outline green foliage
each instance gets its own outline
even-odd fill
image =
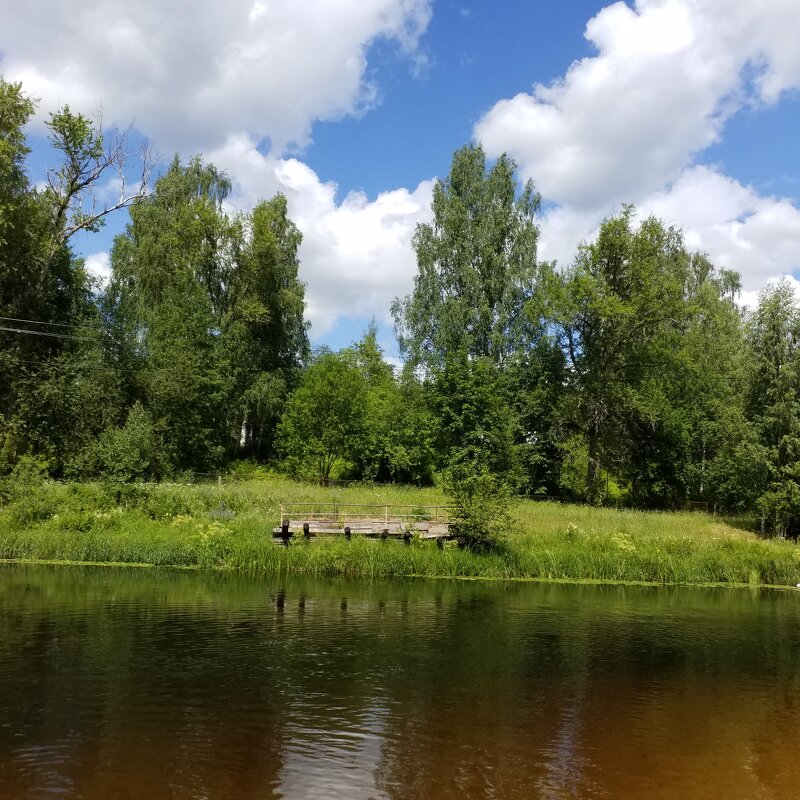
[[[454,531],[461,543],[475,551],[488,551],[497,549],[503,538],[511,532],[513,523],[509,510],[510,494],[508,485],[481,464],[461,462],[450,467],[445,474],[445,486],[453,501],[455,522]]]
[[[361,372],[365,385],[365,429],[359,445],[352,455],[351,474],[356,477],[384,482],[391,481],[431,484],[436,459],[435,444],[435,417],[428,406],[426,393],[408,367],[396,378],[392,367],[383,360],[383,352],[377,342],[377,327],[373,320],[361,341],[348,352]]]
[[[392,309],[401,349],[413,364],[423,364],[430,369],[442,367],[446,359],[456,353],[487,358],[498,364],[523,344],[527,326],[523,306],[534,290],[539,273],[536,257],[538,230],[534,220],[541,202],[530,181],[516,197],[515,163],[503,154],[487,171],[485,152],[480,146],[465,146],[454,154],[448,178],[435,184],[432,207],[434,224],[419,224],[414,239],[418,268],[413,294],[403,300],[395,299]]]
[[[603,498],[603,469],[619,474],[630,485],[633,501],[639,504],[671,505],[685,495],[693,429],[700,426],[727,402],[736,399],[736,361],[726,361],[723,356],[741,348],[733,298],[739,286],[734,275],[716,272],[704,256],[687,252],[681,232],[650,218],[635,226],[633,208],[626,208],[620,215],[605,220],[596,241],[583,245],[573,266],[560,276],[553,275],[546,308],[569,366],[565,375],[567,387],[561,411],[567,429],[580,430],[587,447],[585,498],[596,503]],[[709,442],[699,456],[708,460],[711,449]]]
[[[108,428],[99,439],[94,455],[97,461],[96,472],[107,480],[114,482],[128,482],[138,479],[144,479],[161,473],[159,447],[152,418],[139,402],[130,409],[124,426]]]
[[[349,355],[323,352],[308,366],[300,384],[288,401],[279,428],[281,446],[291,472],[296,475],[310,475],[325,480],[329,479],[336,461],[354,459],[364,436],[366,425],[366,405],[367,383],[361,371]]]
[[[19,460],[12,471],[0,484],[0,498],[7,505],[12,521],[19,526],[34,524],[48,518],[52,514],[46,484],[48,477],[48,464],[43,460],[24,455]]]
[[[113,277],[109,293],[112,314],[126,323],[119,331],[119,348],[138,366],[138,383],[171,468],[206,470],[218,467],[226,454],[273,455],[275,431],[286,394],[294,383],[307,350],[306,327],[303,320],[303,286],[297,278],[300,234],[287,215],[286,200],[281,196],[258,204],[249,215],[229,216],[221,207],[231,188],[228,177],[197,157],[184,166],[177,158],[156,184],[154,194],[131,211],[131,222],[125,235],[117,238],[112,256]]]
[[[750,346],[749,381],[746,408],[758,437],[758,443],[750,446],[756,457],[749,462],[759,465],[761,494],[756,505],[769,530],[780,536],[790,536],[796,539],[800,533],[800,312],[792,286],[786,280],[763,289],[757,308],[748,323],[748,337]]]
[[[418,542],[409,547],[399,542],[337,538],[277,547],[270,538],[277,513],[277,497],[298,502],[395,502],[414,507],[443,501],[434,491],[404,488],[331,490],[278,479],[231,487],[129,484],[113,486],[60,484],[45,480],[41,466],[26,462],[17,475],[21,493],[37,487],[45,513],[36,517],[17,515],[15,502],[0,511],[0,558],[117,562],[262,571],[277,575],[298,574],[322,576],[431,576],[652,582],[663,583],[775,584],[792,586],[800,581],[800,547],[785,541],[764,541],[703,515],[635,512],[525,501],[512,507],[514,522],[501,547],[487,552],[453,546],[439,550],[433,542]],[[207,512],[221,504],[238,511],[235,518],[225,521],[210,520]],[[121,489],[119,507],[112,498]]]
[[[488,358],[470,359],[457,355],[447,360],[443,369],[436,372],[429,390],[432,408],[439,422],[437,449],[445,466],[472,465],[476,468],[487,469],[501,480],[514,486],[519,482],[518,456],[515,440],[517,429],[517,417],[507,401],[503,375]]]

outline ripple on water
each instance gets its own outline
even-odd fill
[[[117,571],[0,569],[0,797],[163,798],[378,798],[434,800],[468,797],[706,797],[800,797],[800,778],[793,766],[800,741],[800,614],[797,595],[614,588],[424,583],[269,582],[232,576]]]

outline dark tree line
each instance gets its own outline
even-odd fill
[[[66,109],[50,119],[51,141],[64,158],[42,190],[30,184],[23,127],[35,109],[18,84],[0,82],[0,469],[8,471],[24,456],[39,458],[55,476],[128,480],[216,470],[239,458],[277,464],[298,475],[428,483],[447,475],[457,487],[477,481],[485,490],[554,495],[582,501],[666,508],[697,500],[730,512],[756,512],[771,531],[795,536],[800,528],[800,305],[787,281],[766,287],[752,313],[738,308],[739,277],[687,248],[681,232],[653,218],[639,219],[631,207],[602,222],[596,239],[581,246],[570,266],[537,259],[539,197],[530,183],[519,188],[513,162],[504,156],[490,165],[477,145],[456,151],[449,174],[434,187],[432,223],[419,225],[414,240],[418,269],[412,293],[391,307],[404,365],[396,372],[385,362],[372,325],[359,343],[342,351],[310,353],[297,254],[302,235],[287,215],[286,199],[279,195],[240,215],[224,210],[230,180],[200,158],[169,163],[148,193],[137,192],[106,209],[93,203],[101,176],[129,160],[124,138],[110,141],[87,119]],[[109,285],[96,286],[70,247],[72,232],[96,229],[115,206],[130,206],[130,223],[113,245]],[[145,178],[150,164],[137,156]]]

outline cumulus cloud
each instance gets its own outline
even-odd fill
[[[707,251],[718,265],[740,270],[746,288],[755,289],[769,277],[800,268],[800,212],[789,199],[764,197],[713,168],[696,166],[697,155],[721,138],[727,120],[745,105],[773,103],[786,91],[800,86],[800,7],[795,0],[774,0],[759,4],[730,3],[725,0],[637,0],[633,8],[620,1],[603,9],[587,25],[585,36],[597,48],[597,54],[573,63],[562,79],[495,104],[476,125],[475,134],[492,156],[505,151],[517,158],[524,177],[533,177],[546,198],[555,202],[543,222],[542,256],[569,263],[579,242],[595,234],[598,221],[628,201],[686,229],[689,244]]]
[[[109,0],[94,2],[28,0],[22,3],[0,3],[0,69],[8,79],[22,80],[27,91],[40,99],[45,113],[65,103],[84,111],[102,106],[106,119],[126,125],[134,115],[138,126],[163,150],[189,152],[220,146],[231,132],[246,132],[259,140],[268,137],[278,152],[291,143],[306,143],[313,121],[360,113],[374,102],[376,89],[365,77],[367,50],[376,39],[389,39],[412,57],[431,16],[429,0],[268,0],[180,0],[163,4],[152,0]]]
[[[736,270],[743,276],[743,285],[746,290],[755,290],[774,277],[800,269],[800,210],[787,199],[763,196],[753,189],[711,168],[700,166],[686,170],[673,185],[645,200],[641,210],[684,228],[688,245],[709,252],[718,266]]]
[[[361,193],[351,193],[337,203],[336,184],[321,181],[314,171],[298,160],[278,158],[260,153],[246,136],[236,136],[208,157],[235,178],[235,192],[231,200],[233,207],[250,208],[260,199],[281,192],[286,195],[291,217],[303,233],[301,252],[301,279],[307,283],[307,316],[312,322],[312,333],[316,339],[328,330],[339,317],[377,316],[386,322],[392,297],[407,294],[412,288],[416,265],[411,239],[418,223],[429,219],[433,182],[423,182],[413,190],[403,188],[380,193],[373,201]]]
[[[800,269],[800,210],[789,199],[763,196],[751,186],[746,186],[711,167],[697,166],[685,169],[673,183],[654,193],[639,200],[637,207],[640,218],[652,215],[684,230],[686,243],[690,248],[707,252],[717,266],[737,271],[741,274],[744,292],[756,293],[768,280]],[[577,243],[596,236],[600,219],[597,212],[565,205],[550,209],[542,220],[541,258],[557,260],[562,266],[572,261]]]
[[[498,102],[476,125],[476,134],[492,155],[505,151],[518,159],[523,174],[534,179],[547,199],[575,207],[596,208],[610,197],[628,199],[641,197],[674,180],[695,155],[717,141],[726,120],[747,101],[773,101],[785,90],[800,85],[800,13],[796,0],[775,0],[761,4],[730,3],[725,0],[638,0],[634,9],[621,2],[606,7],[588,23],[585,34],[599,54],[573,63],[563,78],[549,85],[536,85],[531,93]],[[747,68],[754,72],[756,79],[747,82]]]
[[[106,285],[111,276],[110,254],[106,251],[89,254],[85,260],[85,268],[88,273],[99,282],[102,287]]]
[[[409,292],[416,264],[410,242],[417,222],[429,212],[431,185],[384,192],[371,201],[356,192],[337,202],[335,185],[321,182],[315,173],[299,160],[281,157],[289,148],[307,143],[313,122],[361,114],[375,103],[377,88],[366,76],[369,45],[380,39],[392,41],[409,61],[412,72],[424,71],[426,60],[418,45],[431,17],[431,0],[230,0],[181,0],[169,3],[141,0],[51,3],[46,0],[30,0],[24,3],[0,2],[0,69],[7,79],[22,81],[27,92],[39,99],[41,116],[65,103],[83,111],[101,108],[107,122],[125,124],[135,115],[136,126],[163,152],[205,152],[208,159],[229,172],[238,190],[233,201],[243,208],[280,191],[288,196],[290,214],[303,233],[301,277],[307,282],[308,315],[318,338],[341,316],[386,316],[393,295]],[[108,254],[98,253],[87,257],[87,269],[101,280],[108,279]],[[99,192],[114,192],[111,184]]]

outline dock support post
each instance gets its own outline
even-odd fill
[[[303,525],[303,533],[306,540],[309,540],[311,536],[310,530],[310,526],[308,522],[304,522]]]
[[[344,534],[347,541],[351,541],[351,530],[350,526],[345,526],[344,530]]]

